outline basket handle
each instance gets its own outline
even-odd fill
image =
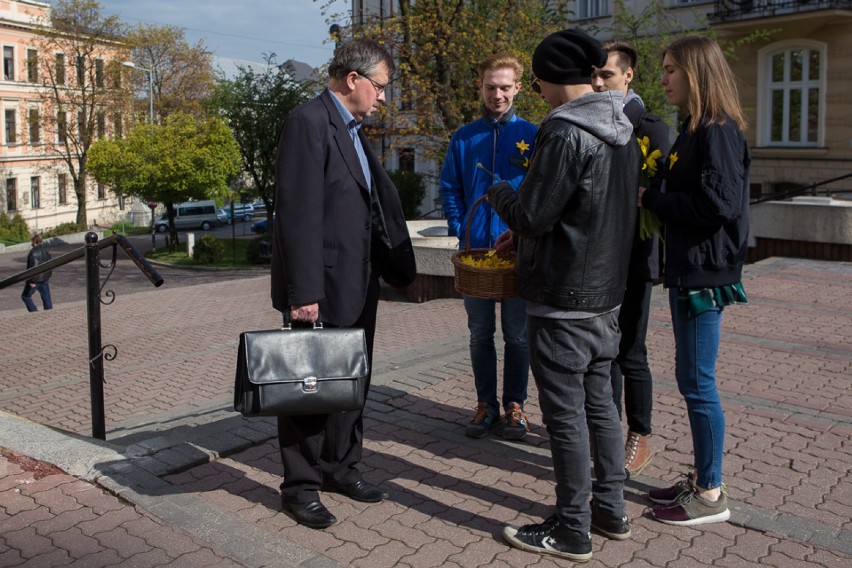
[[[486,200],[487,196],[488,195],[484,194],[476,200],[469,211],[468,216],[466,227],[465,242],[465,246],[464,250],[469,252],[470,248],[470,234],[471,222],[473,214],[476,209],[480,204]]]

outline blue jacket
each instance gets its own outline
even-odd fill
[[[514,114],[515,109],[511,109],[498,120],[485,116],[458,129],[453,135],[444,161],[440,179],[440,194],[443,212],[447,219],[450,234],[460,238],[460,248],[464,248],[468,216],[475,201],[484,194],[490,186],[498,181],[507,180],[516,190],[525,176],[538,127]],[[497,238],[507,229],[506,225],[487,203],[483,202],[477,206],[471,221],[470,248],[491,248]],[[498,176],[495,180],[489,173],[478,167],[478,163]]]

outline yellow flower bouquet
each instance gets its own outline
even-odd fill
[[[642,158],[640,174],[640,186],[647,188],[650,184],[650,179],[656,174],[657,168],[657,160],[662,156],[661,151],[657,149],[650,151],[650,139],[646,136],[637,139],[639,143],[642,153]],[[661,241],[664,241],[662,234],[662,225],[657,215],[643,207],[639,213],[639,223],[640,239],[645,240],[650,239],[655,233],[659,236]]]

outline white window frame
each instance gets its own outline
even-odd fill
[[[610,11],[609,0],[576,0],[577,18],[581,20],[607,17],[611,15]]]
[[[781,41],[765,46],[758,51],[757,103],[757,147],[775,147],[804,148],[823,147],[825,143],[826,81],[827,65],[827,43],[808,39],[794,39]],[[785,93],[785,107],[789,106],[789,94],[791,89],[801,89],[805,91],[809,88],[815,87],[819,89],[817,127],[817,141],[807,141],[807,115],[803,112],[801,130],[805,140],[795,141],[772,141],[772,113],[771,88],[776,86],[783,88]],[[806,64],[803,70],[803,80],[799,81],[786,80],[779,83],[771,83],[772,66],[771,57],[781,51],[788,53],[795,49],[812,50],[820,54],[820,69],[819,78],[815,80],[805,79],[808,61],[805,57]],[[788,119],[789,110],[785,113],[783,133],[785,139],[789,131]],[[785,77],[789,72],[789,55],[785,59]]]

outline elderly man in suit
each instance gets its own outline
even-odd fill
[[[360,125],[384,102],[393,62],[388,52],[373,40],[354,38],[339,46],[329,67],[329,86],[317,97],[293,110],[284,124],[279,139],[276,172],[276,195],[272,269],[273,306],[296,322],[322,321],[326,326],[365,328],[371,361],[381,278],[398,288],[410,284],[416,275],[415,261],[398,193],[370,146]],[[388,496],[383,490],[363,480],[356,466],[361,461],[363,433],[362,411],[304,416],[278,416],[278,432],[285,478],[281,486],[282,505],[299,523],[312,528],[327,528],[337,520],[319,500],[318,490],[333,491],[362,502],[380,502]]]

